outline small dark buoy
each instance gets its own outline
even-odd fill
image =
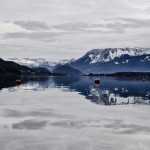
[[[19,86],[21,84],[21,80],[17,79],[16,81],[16,85]]]
[[[98,78],[95,79],[95,84],[98,85],[100,84],[100,79]]]
[[[145,82],[145,79],[142,79],[142,82]]]

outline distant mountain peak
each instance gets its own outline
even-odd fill
[[[33,67],[37,68],[35,67],[43,67],[49,69],[51,72],[53,69],[53,67],[57,64],[55,62],[51,62],[46,60],[43,58],[32,58],[34,59],[28,58],[10,58],[7,60],[15,62],[21,65],[27,66],[31,68]]]
[[[58,62],[53,62],[45,60],[47,59],[41,58],[32,58],[34,59],[28,58],[19,58],[15,57],[13,58],[9,58],[8,61],[12,61],[21,65],[27,66],[31,68],[33,67],[37,68],[35,67],[43,67],[49,69],[51,71],[53,70],[56,65],[60,64],[62,65],[70,63],[76,60],[74,59],[73,58],[68,60],[69,59],[65,59]]]
[[[122,55],[137,56],[143,55],[146,54],[150,54],[150,49],[148,48],[130,48],[126,47],[128,48],[111,48],[97,49],[93,49],[87,52],[83,57],[83,58],[88,57],[86,58],[91,60],[90,61],[89,63],[91,64],[99,62],[107,62],[112,60],[116,58],[117,57],[121,57]]]
[[[131,72],[135,70],[136,71],[150,71],[150,48],[131,48],[127,47],[125,48],[107,48],[97,49],[93,49],[89,51],[82,57],[78,59],[70,64],[71,66],[77,69],[82,70],[83,73],[107,73],[125,71],[131,71]]]
[[[124,71],[128,71],[128,70],[132,71],[132,67],[136,68],[136,70],[141,71],[145,71],[143,70],[149,71],[150,61],[150,48],[130,47],[126,47],[124,48],[109,48],[93,49],[89,51],[82,57],[78,59],[71,59],[69,60],[65,59],[58,62],[52,62],[48,61],[43,58],[37,58],[33,59],[27,58],[20,59],[16,58],[10,58],[9,61],[13,61],[21,65],[27,66],[32,68],[33,67],[43,67],[49,69],[51,72],[58,65],[63,65],[68,64],[73,68],[78,69],[83,72],[89,73],[91,72],[95,73],[100,72],[110,72],[119,71],[123,70]]]

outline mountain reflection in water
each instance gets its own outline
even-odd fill
[[[115,105],[136,104],[145,104],[149,105],[150,103],[150,80],[146,80],[143,84],[140,79],[136,79],[108,77],[100,77],[101,81],[100,85],[96,86],[94,81],[96,77],[78,77],[64,76],[62,77],[51,77],[29,78],[23,78],[21,79],[23,83],[19,88],[15,87],[15,84],[14,79],[9,80],[7,79],[1,78],[0,81],[0,90],[4,90],[2,89],[7,88],[11,91],[15,92],[18,90],[31,90],[38,91],[45,90],[49,88],[59,88],[63,91],[66,92],[70,92],[77,91],[87,99],[97,104],[106,105]]]

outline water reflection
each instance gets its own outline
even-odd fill
[[[140,79],[129,79],[106,77],[101,77],[101,82],[99,86],[95,85],[95,77],[71,77],[67,76],[69,77],[47,77],[35,78],[31,77],[21,79],[23,83],[24,84],[21,84],[19,88],[15,86],[15,80],[13,79],[1,79],[0,82],[0,89],[7,88],[10,92],[14,92],[18,90],[22,90],[27,91],[27,90],[38,91],[43,91],[48,89],[49,88],[58,88],[65,92],[70,92],[75,91],[79,92],[79,94],[83,95],[87,99],[97,104],[108,105],[117,105],[138,104],[150,104],[150,81],[148,80],[143,83]]]

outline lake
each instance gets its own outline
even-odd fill
[[[21,79],[23,83],[19,86],[15,86],[15,79],[3,78],[0,79],[0,150],[149,150],[150,148],[150,79],[145,80],[129,78],[105,77],[100,77],[101,82],[98,86],[94,84],[95,77],[73,77],[65,76],[63,77],[46,77],[34,78],[30,77]]]

